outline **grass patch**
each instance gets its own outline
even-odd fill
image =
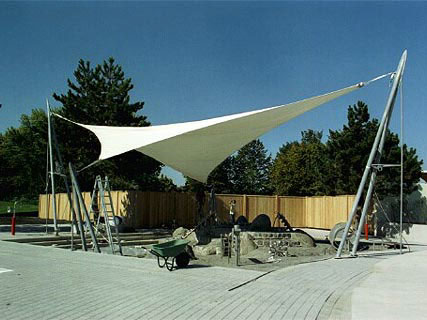
[[[17,213],[20,212],[33,212],[38,211],[38,200],[25,200],[18,202],[15,209]],[[7,213],[8,211],[8,207],[12,208],[11,209],[11,212],[13,212],[14,202],[15,201],[0,201],[0,214]]]

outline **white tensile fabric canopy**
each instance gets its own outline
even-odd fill
[[[136,150],[149,156],[200,182],[206,182],[211,171],[230,155],[248,143],[274,128],[316,107],[362,87],[365,83],[361,83],[325,94],[284,105],[204,120],[174,124],[145,127],[119,127],[88,125],[73,122],[91,131],[97,136],[101,144],[101,153],[98,160],[103,160],[132,150]]]

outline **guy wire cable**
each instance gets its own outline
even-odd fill
[[[392,223],[390,218],[388,216],[375,190],[374,193],[374,194],[378,204],[379,204],[380,208],[388,222],[389,222],[391,227],[397,232],[399,232],[398,228]],[[405,242],[408,247],[408,251],[411,252],[410,246],[408,242],[405,237],[402,236]]]

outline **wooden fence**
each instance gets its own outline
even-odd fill
[[[346,221],[354,199],[352,195],[337,196],[305,197],[274,196],[220,194],[216,196],[217,205],[217,211],[219,219],[227,222],[229,218],[229,204],[231,200],[235,200],[235,217],[244,216],[251,222],[258,215],[262,213],[267,214],[273,222],[277,212],[283,213],[293,227],[305,227],[331,229],[336,223]],[[117,215],[123,216],[127,224],[135,228],[149,228],[175,224],[179,226],[194,226],[196,218],[196,202],[194,194],[188,193],[171,193],[128,191],[112,191],[113,206]],[[56,194],[57,220],[71,221],[69,202],[66,194]],[[50,195],[39,195],[39,218],[53,219],[53,211]],[[82,193],[89,211],[90,203],[90,193]],[[205,208],[206,213],[208,206],[208,195],[206,195]]]

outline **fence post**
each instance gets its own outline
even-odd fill
[[[275,214],[278,214],[280,211],[280,201],[278,195],[275,195]],[[279,220],[274,218],[274,221],[276,225],[276,221],[277,220]],[[277,226],[275,225],[272,227],[276,227]],[[280,223],[279,224],[280,226]]]
[[[348,220],[349,214],[349,204],[348,206],[349,202],[349,197],[350,196],[346,195],[346,220]]]
[[[304,207],[303,205],[304,213],[304,222],[303,220],[304,227],[308,227],[308,210],[307,206],[308,198],[306,195],[304,198]]]
[[[247,214],[247,197],[245,193],[243,196],[243,216],[249,220]]]

